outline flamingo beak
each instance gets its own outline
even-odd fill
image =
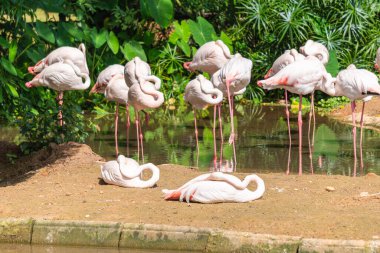
[[[193,62],[185,62],[183,65],[184,68],[189,71],[193,71],[190,69],[190,64]]]
[[[98,93],[100,88],[100,85],[97,83],[95,83],[95,84],[92,89],[91,88],[90,94],[94,93]]]
[[[25,85],[27,88],[31,88],[34,86],[30,83],[32,82],[26,82]]]
[[[374,66],[375,69],[380,71],[380,67],[376,62]]]
[[[263,85],[263,82],[261,81],[257,81],[257,85],[260,87],[264,86]]]
[[[33,75],[35,75],[34,71],[34,67],[28,67],[28,72]]]
[[[270,77],[273,71],[272,68],[271,68],[264,77],[264,79],[266,79]]]

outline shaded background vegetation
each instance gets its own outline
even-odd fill
[[[233,52],[239,52],[253,61],[252,80],[244,97],[237,98],[244,102],[253,102],[272,101],[281,98],[283,92],[273,91],[265,93],[254,83],[270,68],[272,63],[285,49],[298,48],[309,39],[316,40],[326,45],[330,51],[333,60],[328,69],[333,74],[352,63],[372,71],[376,50],[380,45],[380,4],[378,0],[289,0],[285,1],[265,0],[135,0],[129,1],[109,0],[48,0],[44,1],[10,0],[1,2],[0,11],[0,106],[0,117],[2,121],[17,122],[27,139],[45,143],[52,141],[81,140],[85,139],[85,123],[83,119],[83,111],[94,111],[101,114],[111,110],[113,105],[107,103],[101,95],[89,96],[88,92],[73,91],[65,94],[64,117],[77,123],[66,127],[62,135],[62,129],[57,129],[55,120],[57,111],[54,100],[56,93],[45,88],[26,89],[24,83],[33,77],[27,73],[27,67],[33,65],[55,48],[66,45],[77,47],[82,41],[87,47],[87,60],[93,83],[99,72],[108,65],[116,63],[124,64],[135,56],[139,56],[150,63],[153,72],[163,80],[162,88],[165,95],[167,105],[172,106],[184,105],[182,96],[186,83],[195,76],[182,69],[182,63],[192,58],[196,48],[210,40],[222,39]],[[326,96],[319,92],[318,99]],[[47,135],[47,130],[54,134]]]

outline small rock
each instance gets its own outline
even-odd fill
[[[85,217],[88,218],[91,216],[88,214],[86,214]]]
[[[71,193],[66,193],[65,196],[71,196],[73,194]]]
[[[331,186],[327,186],[325,189],[326,191],[331,192],[335,191],[336,189],[335,188]]]

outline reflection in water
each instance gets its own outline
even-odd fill
[[[270,106],[249,106],[237,105],[234,119],[238,132],[236,146],[238,166],[237,171],[244,172],[286,172],[288,163],[289,162],[290,173],[298,173],[298,139],[297,116],[294,112],[290,114],[291,135],[293,143],[289,161],[289,143],[287,125],[284,107]],[[188,166],[196,166],[197,162],[196,142],[194,132],[193,112],[189,110],[180,115],[176,113],[162,110],[154,112],[148,126],[144,126],[145,151],[145,160],[156,164],[173,163]],[[311,165],[308,147],[307,136],[304,137],[303,150],[304,154],[302,162],[307,174],[314,167],[314,173],[323,174],[334,174],[353,175],[354,161],[352,149],[352,127],[317,115],[316,120],[315,143],[312,150],[313,156]],[[213,137],[212,130],[213,108],[198,113],[199,153],[199,167],[206,171],[213,168]],[[364,170],[359,172],[361,174],[369,172],[380,174],[380,147],[377,143],[380,137],[380,133],[370,130],[363,130],[363,150]],[[91,135],[87,142],[95,152],[109,159],[113,159],[112,117],[94,121],[100,125],[101,132]],[[224,139],[223,152],[224,164],[230,163],[233,156],[233,149],[227,142],[230,131],[230,125],[226,117],[227,108],[224,106],[223,131]],[[137,154],[137,142],[133,135],[130,141],[130,154]],[[121,132],[119,136],[120,143],[125,143],[126,136]],[[126,148],[125,144],[119,148],[121,153],[126,153]],[[304,133],[307,135],[308,124],[304,124]],[[305,122],[309,119],[306,112],[303,116]],[[216,142],[221,143],[219,134]]]

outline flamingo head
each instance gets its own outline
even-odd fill
[[[269,70],[264,77],[264,79],[267,79],[272,76],[273,70],[272,68],[270,69]]]
[[[259,87],[263,87],[263,81],[262,80],[258,80],[257,83],[257,84]]]
[[[41,60],[33,67],[29,67],[28,69],[29,73],[34,74],[32,75],[36,75],[36,74],[41,72],[45,67],[46,65],[47,67],[47,60],[46,62],[44,58],[43,60]]]
[[[189,71],[191,72],[195,71],[190,67],[192,66],[190,66],[192,62],[185,62],[183,65],[184,68]]]
[[[90,90],[90,94],[95,93],[104,93],[105,84],[104,86],[102,83],[96,82],[92,89]]]
[[[33,86],[31,82],[26,82],[25,85],[27,88],[32,88]]]
[[[34,68],[35,67],[28,67],[28,72],[33,75],[35,75]]]

